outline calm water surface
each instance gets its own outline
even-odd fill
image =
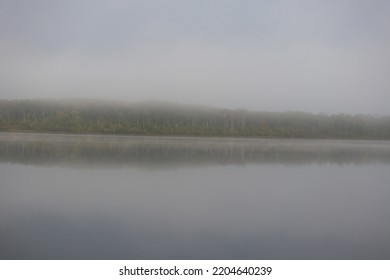
[[[0,133],[0,259],[390,259],[390,142],[379,141],[238,139],[154,137],[88,136]]]

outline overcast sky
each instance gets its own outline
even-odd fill
[[[152,100],[267,111],[280,111],[295,110],[308,112],[390,114],[390,1],[372,0],[305,0],[252,0],[203,0],[184,1],[180,0],[151,1],[145,0],[66,0],[0,0],[0,98],[92,98],[136,101]]]

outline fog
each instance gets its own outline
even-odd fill
[[[32,1],[23,0],[19,1],[0,1],[0,99],[51,98],[81,98],[125,100],[130,101],[155,100],[232,108],[268,111],[284,111],[291,110],[312,112],[341,113],[390,114],[388,106],[390,102],[388,73],[390,69],[390,2],[377,0],[371,1],[181,1],[52,1],[44,0]]]

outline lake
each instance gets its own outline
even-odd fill
[[[10,133],[0,133],[0,259],[390,259],[390,141],[310,140],[254,139],[77,135]]]

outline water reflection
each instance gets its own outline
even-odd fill
[[[390,259],[390,203],[389,142],[361,141],[330,141],[177,138],[84,136],[21,134],[0,134],[0,259]]]
[[[151,168],[183,167],[187,166],[232,164],[236,165],[253,164],[309,164],[313,163],[322,164],[328,163],[337,164],[362,164],[373,163],[390,164],[390,142],[382,141],[312,140],[247,139],[167,137],[163,138],[155,137],[132,137],[110,136],[69,135],[18,134],[2,133],[0,137],[0,162],[43,165],[65,165],[82,167],[105,166],[116,167],[133,166]]]

